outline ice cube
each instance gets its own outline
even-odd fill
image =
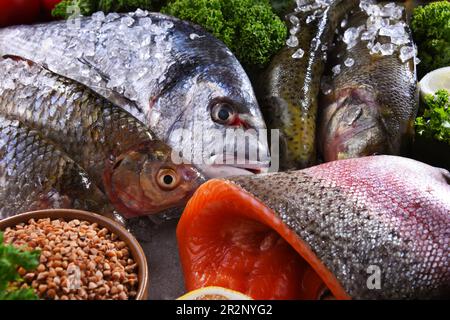
[[[411,46],[403,46],[400,50],[399,56],[400,60],[404,63],[409,60],[415,57],[416,53],[415,52],[415,48]]]
[[[365,41],[369,41],[375,39],[375,36],[376,38],[378,32],[375,30],[371,30],[369,31],[364,31],[361,35],[361,40]]]
[[[355,61],[355,60],[351,58],[347,58],[344,62],[344,64],[345,66],[350,68],[351,67],[354,65]]]
[[[162,28],[166,29],[170,29],[174,27],[174,23],[171,21],[163,21],[161,25],[162,27]]]
[[[394,44],[390,43],[386,43],[382,45],[381,44],[380,51],[383,56],[392,55],[394,52],[396,48],[396,46]]]
[[[394,36],[395,37],[391,37],[391,42],[396,45],[401,45],[406,44],[410,42],[410,39],[408,37],[402,36],[398,37]]]
[[[335,66],[332,69],[332,71],[335,76],[341,73],[341,65],[339,64]]]
[[[289,19],[292,25],[297,26],[301,25],[300,24],[300,21],[298,17],[296,15],[292,14]]]
[[[299,48],[292,56],[292,58],[296,59],[300,59],[304,56],[304,52],[305,53],[303,49]]]
[[[381,36],[398,37],[402,37],[406,36],[406,32],[405,27],[402,23],[396,23],[398,24],[384,26],[380,29],[379,33]]]
[[[128,16],[126,16],[121,19],[121,24],[127,26],[127,27],[131,27],[135,21],[132,17]]]
[[[381,15],[384,17],[390,17],[394,18],[398,13],[398,8],[396,4],[392,2],[387,4],[381,9]]]
[[[116,20],[121,17],[120,16],[118,13],[112,12],[114,13],[109,13],[105,18],[105,22],[111,22]]]
[[[144,18],[139,19],[139,25],[145,28],[149,28],[152,24],[152,19],[148,17],[144,17]]]
[[[316,18],[316,17],[312,15],[311,15],[307,17],[306,22],[308,24],[309,24],[317,19]]]
[[[138,17],[144,17],[148,16],[149,12],[147,10],[143,10],[139,8],[135,11],[135,16]]]
[[[355,41],[356,40],[358,36],[358,32],[356,28],[354,27],[349,27],[345,32],[343,37],[343,41],[347,44],[348,44]]]
[[[300,31],[300,26],[293,26],[289,31],[291,35],[295,35],[299,33],[298,32]]]
[[[359,26],[358,28],[352,27],[348,28],[345,32],[342,39],[347,45],[347,49],[349,49],[355,46],[357,43],[359,39],[359,37],[361,33],[365,28],[365,26]]]
[[[287,39],[286,44],[289,47],[297,47],[299,45],[299,41],[297,37],[294,35],[292,35]]]
[[[103,22],[105,19],[105,14],[101,11],[97,12],[92,15],[92,20],[100,22]]]
[[[372,54],[376,54],[380,52],[381,50],[381,44],[378,42],[372,46],[371,51],[370,53]]]

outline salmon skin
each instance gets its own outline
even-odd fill
[[[242,292],[256,299],[315,299],[319,298],[358,299],[423,299],[449,296],[450,272],[448,251],[450,235],[450,173],[409,159],[391,156],[373,156],[364,158],[335,161],[301,171],[210,181],[197,190],[185,209],[177,229],[179,248],[187,290],[216,285]]]
[[[0,219],[24,212],[50,208],[72,208],[96,212],[113,217],[113,210],[109,203],[107,198],[96,186],[85,171],[63,152],[37,132],[28,128],[17,120],[10,120],[0,115]]]
[[[237,59],[224,44],[199,27],[169,16],[140,10],[132,13],[122,14],[112,13],[106,16],[101,11],[90,16],[30,26],[15,26],[0,30],[0,55],[18,56],[44,66],[55,73],[85,85],[128,111],[139,120],[153,130],[159,139],[166,142],[173,148],[182,150],[184,158],[206,166],[212,163],[222,166],[221,159],[225,158],[230,166],[264,170],[269,164],[269,152],[266,139],[262,139],[258,146],[259,158],[253,160],[255,164],[241,164],[243,159],[235,159],[237,144],[224,142],[223,150],[218,150],[216,141],[210,139],[214,131],[219,131],[225,138],[227,129],[240,128],[255,137],[260,131],[264,138],[266,133],[262,130],[266,128],[250,81]],[[203,139],[196,136],[197,132],[204,133]],[[198,159],[200,154],[205,154],[205,159]],[[209,169],[213,170],[218,167],[212,164]]]
[[[287,14],[287,22],[291,27],[291,38],[298,42],[298,46],[293,43],[285,46],[272,60],[270,65],[260,81],[260,87],[262,99],[261,108],[270,129],[281,129],[281,157],[280,164],[283,169],[301,169],[316,164],[316,129],[318,102],[321,80],[327,57],[327,51],[331,46],[337,26],[349,11],[357,7],[358,0],[334,0],[325,6],[317,5],[315,1],[308,1],[314,4],[308,4],[297,8],[298,13]],[[302,55],[294,56],[298,54],[298,50],[302,50]],[[290,38],[287,42],[294,42]]]
[[[414,135],[414,122],[418,108],[418,93],[414,57],[403,62],[400,56],[400,51],[414,46],[411,33],[403,18],[385,18],[369,15],[362,10],[350,16],[344,35],[353,34],[349,30],[359,33],[355,42],[350,45],[340,40],[329,56],[328,67],[330,80],[325,82],[330,89],[321,100],[319,126],[319,146],[323,160],[330,161],[379,154],[401,155],[408,154],[411,142]],[[388,19],[391,27],[396,25],[394,31],[381,28],[376,34],[388,34],[393,31],[398,45],[394,45],[391,37],[378,35],[372,38],[370,29],[378,21],[384,21]],[[387,51],[374,52],[378,45],[396,48],[390,55]]]
[[[172,151],[170,147],[156,138],[154,134],[143,124],[123,109],[112,104],[89,89],[73,81],[54,74],[38,65],[19,60],[3,59],[0,64],[0,114],[20,121],[31,128],[38,131],[72,158],[74,162],[84,169],[95,184],[108,195],[109,200],[120,214],[127,218],[161,213],[172,209],[182,209],[194,190],[206,179],[193,165],[173,163],[172,158]]]

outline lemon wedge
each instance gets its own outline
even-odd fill
[[[221,287],[212,286],[208,287],[202,288],[189,292],[176,300],[252,300],[251,298],[241,293],[228,289]]]
[[[445,67],[433,71],[427,74],[420,82],[419,87],[420,85],[421,96],[424,97],[430,94],[435,94],[439,89],[444,89],[450,92],[450,67]]]

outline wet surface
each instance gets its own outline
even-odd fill
[[[149,267],[149,294],[148,298],[152,300],[163,300],[176,299],[185,293],[183,277],[178,254],[178,248],[176,240],[176,230],[177,220],[170,220],[150,230],[153,234],[149,242],[140,240],[141,245],[146,253]]]

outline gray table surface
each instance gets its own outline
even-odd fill
[[[184,282],[178,254],[178,248],[176,238],[176,227],[178,220],[170,220],[156,226],[146,227],[145,231],[148,235],[142,236],[143,230],[139,231],[140,237],[138,237],[140,243],[145,252],[147,258],[149,270],[149,299],[154,300],[163,300],[176,299],[185,293]]]

